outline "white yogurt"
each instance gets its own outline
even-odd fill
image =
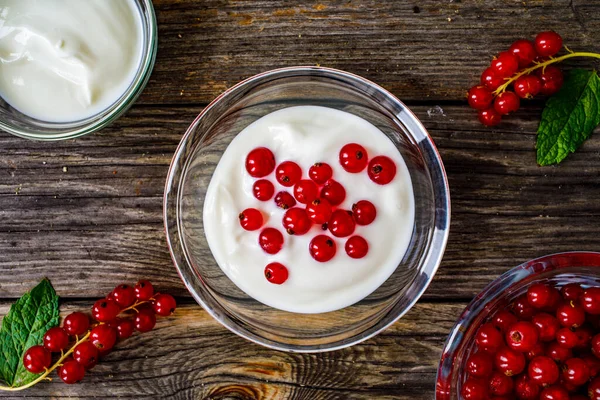
[[[26,115],[48,122],[69,122],[88,118],[111,106],[128,89],[136,74],[142,55],[142,22],[140,12],[133,0],[0,0],[0,96],[12,106]]]
[[[206,237],[212,253],[223,272],[245,293],[266,305],[286,311],[302,313],[321,313],[343,308],[361,300],[375,290],[393,273],[405,254],[412,234],[414,222],[414,200],[412,184],[405,162],[392,142],[377,128],[365,120],[343,111],[318,106],[302,106],[283,109],[264,116],[240,132],[227,148],[214,172],[206,194],[203,216]],[[252,187],[255,180],[246,172],[244,161],[249,151],[262,145],[274,152],[277,164],[286,160],[294,161],[302,167],[305,180],[310,166],[316,162],[326,162],[334,169],[333,178],[346,187],[347,197],[339,207],[350,210],[353,203],[363,199],[371,201],[377,209],[377,218],[368,226],[357,226],[354,234],[363,236],[369,242],[369,252],[363,259],[352,259],[345,253],[344,245],[347,238],[336,238],[316,225],[304,236],[291,236],[286,233],[281,223],[284,211],[276,206],[273,200],[262,202],[253,197]],[[366,172],[351,174],[343,170],[338,160],[339,151],[343,145],[353,141],[365,147],[369,156],[386,155],[396,163],[397,173],[393,181],[386,185],[377,185],[370,180]],[[314,260],[308,250],[310,240],[322,232],[333,238],[337,246],[337,253],[331,261],[322,263]],[[258,244],[258,233],[267,226],[278,228],[284,235],[284,248],[275,255],[266,254]],[[266,221],[264,227],[257,231],[247,232],[240,226],[238,214],[249,206],[263,211]],[[280,262],[289,269],[289,279],[279,286],[271,283],[264,278],[264,267],[271,262]],[[277,191],[292,189],[278,185],[273,173],[266,178],[275,184]]]

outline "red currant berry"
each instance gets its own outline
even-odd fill
[[[271,254],[275,254],[279,252],[283,246],[284,240],[283,235],[277,229],[268,227],[264,229],[259,236],[259,245],[266,253]]]
[[[557,342],[551,342],[548,346],[546,350],[546,355],[551,358],[558,363],[562,363],[573,356],[572,352],[570,349],[563,347]]]
[[[540,390],[539,386],[528,377],[526,373],[516,378],[515,383],[515,393],[520,400],[538,400]]]
[[[351,212],[342,209],[338,209],[333,211],[332,215],[328,223],[328,228],[333,235],[337,237],[345,237],[349,236],[354,232],[356,224],[355,223]]]
[[[92,317],[100,322],[108,322],[116,318],[120,312],[121,308],[114,300],[106,299],[100,299],[93,304],[92,311]]]
[[[90,325],[88,316],[86,314],[79,312],[73,312],[65,317],[63,321],[63,328],[68,334],[73,336],[80,335],[86,333]]]
[[[309,218],[313,223],[321,225],[327,223],[331,217],[332,213],[332,208],[328,201],[324,199],[316,199],[306,206],[306,212]]]
[[[497,372],[494,372],[489,380],[489,394],[496,396],[506,396],[512,393],[514,385],[513,379],[501,373]]]
[[[134,288],[136,297],[139,301],[147,301],[152,297],[154,293],[154,289],[152,284],[147,280],[141,280],[136,283]]]
[[[515,81],[514,86],[514,90],[517,95],[521,98],[528,99],[532,98],[540,92],[542,85],[540,78],[534,75],[525,75],[520,77]]]
[[[318,189],[316,185],[313,181],[309,180],[300,180],[294,187],[294,196],[297,200],[299,202],[303,204],[308,204],[314,200],[318,197]]]
[[[537,69],[537,74],[540,79],[542,83],[541,87],[540,92],[545,95],[551,95],[559,91],[562,86],[564,79],[562,71],[558,68],[551,65],[549,65],[544,68]]]
[[[582,295],[580,301],[582,306],[586,313],[593,315],[600,315],[600,287],[591,287],[586,289]]]
[[[117,338],[117,330],[111,327],[106,324],[102,324],[91,329],[90,335],[90,342],[95,346],[101,351],[107,351],[111,350],[114,346],[116,342]]]
[[[539,399],[542,400],[569,400],[570,398],[568,391],[563,387],[559,385],[555,385],[548,387],[544,388],[541,393]]]
[[[534,44],[528,40],[521,39],[516,41],[510,46],[509,51],[512,54],[517,57],[520,69],[529,66],[536,59],[537,55]]]
[[[490,323],[486,323],[481,326],[478,331],[476,335],[476,343],[480,350],[486,351],[490,353],[494,353],[499,347],[503,345],[503,338],[500,332],[494,325]]]
[[[309,251],[311,255],[316,261],[321,262],[326,262],[332,259],[336,252],[336,245],[334,240],[329,237],[325,235],[318,235],[313,238],[309,244]]]
[[[584,309],[576,305],[572,303],[566,303],[558,307],[556,314],[557,319],[562,326],[569,328],[576,328],[582,325],[585,321],[585,313]]]
[[[360,172],[365,169],[368,163],[368,156],[367,152],[364,147],[358,144],[354,143],[350,143],[343,146],[339,153],[339,161],[342,167],[348,172],[352,173],[356,173]]]
[[[461,391],[462,397],[465,400],[488,400],[488,388],[485,381],[480,380],[472,378],[469,378],[463,383]]]
[[[134,319],[134,323],[136,330],[143,333],[152,330],[155,326],[156,322],[156,318],[155,311],[151,308],[141,308],[136,314]]]
[[[255,198],[261,201],[268,201],[273,197],[275,189],[273,184],[269,180],[261,179],[254,182],[253,187],[253,194]]]
[[[309,168],[309,172],[308,174],[310,178],[316,183],[320,185],[324,184],[328,180],[332,177],[333,171],[329,164],[319,162],[314,164]]]
[[[245,162],[246,170],[252,177],[259,178],[266,176],[274,170],[275,166],[275,158],[272,152],[268,149],[264,147],[260,147],[252,150],[248,155]]]
[[[491,105],[494,97],[492,91],[486,87],[481,85],[477,85],[469,89],[468,94],[468,102],[470,107],[479,110],[483,110],[489,108]]]
[[[155,313],[161,316],[169,316],[175,311],[176,307],[176,302],[173,296],[169,294],[158,294],[152,302],[152,307]]]
[[[292,208],[287,210],[284,214],[282,223],[284,228],[289,235],[302,235],[306,233],[311,229],[312,223],[305,209],[297,207]]]
[[[296,201],[293,196],[289,193],[284,191],[280,191],[282,192],[277,193],[274,200],[277,206],[282,209],[286,210],[295,206],[296,205]]]
[[[577,350],[588,349],[590,346],[591,340],[593,336],[593,330],[587,326],[583,326],[574,330],[578,338],[578,344],[573,348]]]
[[[325,184],[322,189],[321,193],[321,197],[327,200],[332,206],[336,206],[342,203],[346,196],[346,192],[343,186],[338,182],[334,180],[330,179]]]
[[[526,361],[523,353],[512,350],[507,347],[501,347],[496,353],[494,357],[494,362],[496,369],[507,376],[514,376],[519,374],[525,369]]]
[[[533,349],[537,343],[539,336],[537,327],[533,323],[526,321],[519,321],[510,327],[506,334],[506,343],[511,349],[522,352],[527,352]]]
[[[135,292],[134,288],[127,284],[123,284],[118,286],[113,290],[112,294],[112,298],[121,308],[125,308],[131,306],[135,302],[136,298]]]
[[[248,231],[253,231],[258,229],[262,226],[264,221],[263,218],[262,213],[258,210],[254,208],[248,208],[241,212],[238,216],[242,228]]]
[[[538,384],[543,386],[550,385],[554,383],[558,380],[560,373],[558,367],[554,361],[550,357],[544,356],[539,356],[532,359],[528,367],[528,374],[531,380]]]
[[[550,313],[555,313],[558,308],[562,303],[562,298],[558,289],[551,287],[551,297],[550,304],[546,307],[543,310]]]
[[[501,115],[493,108],[489,108],[484,110],[480,110],[478,113],[478,118],[481,123],[486,126],[494,126],[498,125],[501,121]]]
[[[481,76],[481,84],[491,91],[495,90],[504,83],[504,78],[497,76],[491,67],[487,67],[489,68],[485,69]]]
[[[590,400],[600,400],[600,378],[595,378],[588,386],[587,390],[587,394]]]
[[[293,186],[300,180],[302,175],[302,171],[299,165],[294,162],[290,161],[285,161],[278,166],[275,171],[277,180],[282,186],[289,187]]]
[[[265,267],[264,273],[265,277],[270,283],[277,284],[283,284],[287,280],[289,275],[288,270],[285,266],[278,262],[274,262],[269,264]]]
[[[69,340],[69,336],[63,328],[57,327],[53,327],[48,330],[45,334],[43,338],[43,344],[46,349],[51,352],[59,352],[67,347]]]
[[[498,54],[496,58],[491,61],[491,67],[497,76],[504,78],[510,77],[516,73],[519,68],[519,59],[515,55],[508,51],[505,51]]]
[[[585,354],[581,356],[581,357],[588,367],[590,378],[595,378],[600,372],[600,360],[595,356],[591,354]]]
[[[86,369],[92,368],[98,363],[99,353],[97,347],[88,341],[84,341],[75,347],[73,353],[73,358],[82,366]]]
[[[51,362],[51,353],[41,345],[36,345],[29,348],[25,353],[23,359],[23,364],[26,369],[30,372],[36,374],[43,372],[50,366]]]
[[[478,378],[487,378],[492,374],[493,370],[493,363],[490,355],[485,353],[480,352],[472,355],[467,359],[466,369],[470,376]]]
[[[511,326],[518,321],[517,317],[513,314],[506,310],[500,310],[494,317],[492,320],[492,324],[497,328],[503,333],[506,333]]]
[[[596,357],[600,358],[600,334],[596,334],[591,340],[591,347],[592,351]]]
[[[561,328],[557,333],[556,340],[559,345],[564,348],[571,349],[578,345],[579,339],[575,332],[574,332],[568,328]]]
[[[535,314],[536,310],[529,302],[526,295],[521,295],[523,296],[518,297],[512,305],[512,309],[514,314],[521,320],[525,320],[529,319]]]
[[[374,182],[380,185],[385,185],[391,182],[394,178],[396,174],[396,166],[394,162],[388,157],[384,156],[376,156],[369,162],[368,173],[370,179]]]
[[[133,321],[129,319],[116,318],[116,319],[110,322],[108,325],[117,330],[118,339],[123,340],[129,338],[134,333],[135,327]]]
[[[551,315],[546,313],[539,313],[533,316],[532,321],[538,329],[539,335],[539,340],[543,342],[549,342],[554,340],[557,332],[560,328],[558,320]]]
[[[513,92],[509,91],[505,91],[496,97],[494,103],[494,108],[499,114],[504,115],[514,112],[518,110],[520,106],[520,101],[518,96]]]
[[[540,342],[538,342],[534,347],[534,348],[529,351],[525,354],[526,359],[529,361],[538,356],[545,355],[546,349],[544,345]]]
[[[535,39],[535,47],[537,54],[541,57],[549,57],[553,56],[561,50],[562,46],[562,37],[554,31],[546,31],[538,34]]]
[[[575,394],[570,397],[570,400],[590,400],[587,396],[579,394]]]
[[[355,222],[359,225],[368,225],[374,221],[376,217],[376,209],[374,205],[370,202],[366,200],[362,200],[355,203],[352,207],[352,211]]]
[[[545,284],[537,283],[530,286],[527,291],[527,299],[529,303],[534,307],[540,309],[547,307],[551,301],[551,287]]]
[[[83,366],[73,359],[70,357],[59,367],[58,374],[62,381],[67,384],[73,384],[81,381],[85,375],[85,370]]]
[[[560,292],[561,292],[563,298],[567,301],[578,301],[581,296],[583,295],[584,291],[580,284],[574,283],[569,283],[562,287]]]
[[[363,238],[359,236],[351,236],[347,241],[345,245],[345,250],[348,255],[352,258],[356,259],[363,258],[368,252],[368,242]]]
[[[573,385],[578,386],[582,385],[587,382],[590,377],[590,373],[589,368],[586,362],[579,358],[571,358],[565,362],[562,368],[562,374],[566,382],[570,383]]]

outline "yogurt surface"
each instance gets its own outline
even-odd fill
[[[321,313],[343,308],[359,301],[374,291],[394,272],[408,248],[414,226],[414,195],[409,173],[404,160],[394,145],[380,130],[364,119],[342,111],[319,106],[299,106],[280,110],[264,116],[241,131],[228,146],[214,172],[206,194],[203,215],[205,234],[212,253],[223,272],[245,293],[266,305],[286,311],[301,313]],[[247,174],[244,161],[248,153],[256,147],[267,147],[274,153],[277,164],[287,160],[294,161],[302,167],[304,179],[308,179],[307,173],[310,166],[316,162],[326,162],[333,168],[333,178],[346,188],[346,199],[337,207],[349,210],[358,200],[370,200],[378,210],[376,220],[366,227],[357,225],[354,234],[364,237],[369,242],[369,253],[362,259],[351,259],[343,249],[347,238],[336,238],[316,225],[305,235],[288,235],[282,227],[283,210],[277,207],[273,199],[263,202],[253,197],[252,186],[256,179]],[[354,174],[346,172],[339,163],[339,151],[345,144],[355,142],[365,147],[370,158],[379,155],[388,156],[396,163],[397,171],[394,180],[386,185],[378,185],[370,180],[366,171]],[[308,251],[310,239],[319,234],[326,234],[336,241],[337,253],[332,260],[322,263],[313,259]],[[265,253],[258,244],[259,232],[266,227],[274,227],[284,234],[283,249],[273,256]],[[256,231],[245,231],[239,224],[238,213],[249,207],[261,210],[265,220],[264,227]],[[289,279],[281,285],[270,284],[264,276],[264,267],[271,262],[280,262],[289,270]],[[278,184],[274,172],[264,178],[274,183],[276,193],[283,190],[293,193],[293,188],[286,188]]]
[[[126,91],[136,75],[142,54],[142,22],[140,13],[134,0],[0,0],[0,96],[13,107],[30,117],[49,122],[72,122],[90,117],[109,107]]]

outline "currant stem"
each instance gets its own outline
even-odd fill
[[[568,54],[558,57],[549,59],[543,62],[534,65],[530,67],[519,72],[510,78],[495,90],[493,94],[498,95],[506,90],[508,86],[518,79],[520,77],[528,74],[540,68],[544,68],[549,65],[555,63],[561,62],[567,59],[575,57],[587,57],[600,59],[600,54],[596,53],[588,52],[572,52],[567,47]]]

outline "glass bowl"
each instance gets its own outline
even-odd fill
[[[474,338],[479,326],[486,320],[500,309],[506,306],[527,291],[527,287],[533,283],[550,283],[560,286],[576,281],[584,286],[600,286],[600,253],[588,252],[569,252],[550,255],[531,260],[510,270],[489,284],[481,293],[477,295],[465,309],[448,336],[441,358],[436,381],[436,400],[454,400],[460,398],[459,394],[461,390],[462,376],[466,361],[475,348]]]
[[[274,349],[297,352],[319,352],[347,347],[371,337],[386,328],[408,311],[428,286],[441,260],[447,240],[449,224],[449,189],[441,159],[425,128],[407,107],[384,89],[356,75],[333,69],[313,67],[295,67],[270,71],[245,80],[220,95],[196,118],[183,137],[172,161],[166,183],[164,202],[164,219],[168,243],[173,261],[183,281],[196,300],[216,319],[233,332],[249,340]],[[405,160],[414,186],[415,206],[415,223],[409,248],[402,261],[390,278],[369,296],[351,306],[335,311],[318,314],[300,314],[283,311],[264,305],[245,294],[223,273],[210,252],[203,229],[203,210],[205,194],[213,172],[227,146],[238,133],[254,121],[276,110],[299,105],[325,106],[354,114],[372,123],[389,137]]]
[[[153,68],[157,50],[157,26],[155,13],[151,0],[135,0],[142,19],[142,37],[143,43],[142,56],[137,73],[126,92],[114,103],[108,108],[98,114],[82,120],[70,122],[46,122],[27,116],[12,107],[0,97],[0,129],[12,134],[28,139],[52,141],[70,139],[85,135],[99,130],[113,122],[119,117],[133,104],[144,88],[148,81]]]

